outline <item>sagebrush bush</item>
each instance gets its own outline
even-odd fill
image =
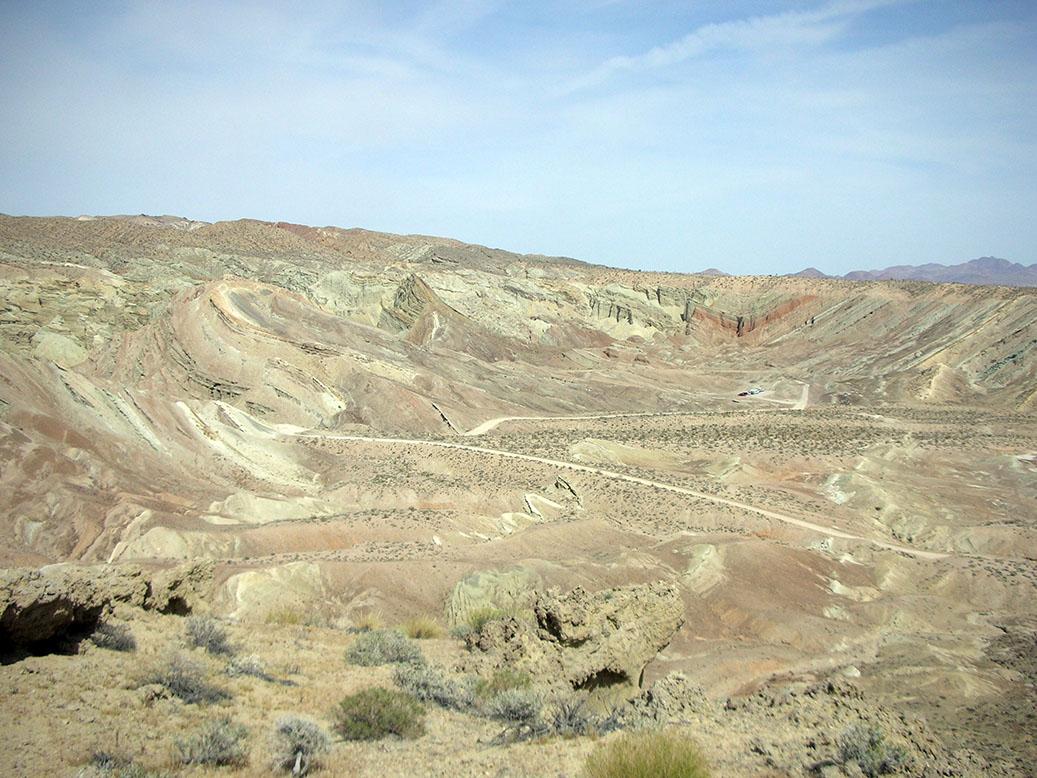
[[[232,658],[228,664],[226,671],[228,675],[233,677],[244,676],[254,677],[266,681],[275,681],[276,679],[266,671],[260,659],[255,655],[249,655],[247,656],[237,656]]]
[[[625,733],[609,743],[600,745],[588,758],[585,767],[586,778],[708,778],[709,772],[705,761],[692,741],[676,733],[654,732]]]
[[[844,763],[855,762],[868,778],[875,778],[880,775],[895,773],[903,767],[908,759],[904,749],[887,741],[881,729],[875,726],[858,723],[845,730],[839,740],[840,757]]]
[[[330,750],[330,739],[326,732],[317,724],[307,719],[295,716],[288,716],[277,720],[271,740],[271,749],[274,756],[273,766],[275,770],[287,772],[297,776],[307,775],[311,770],[319,769],[321,756]]]
[[[426,616],[420,616],[410,619],[402,624],[402,630],[407,637],[414,639],[435,639],[442,638],[445,634],[443,627],[433,618]]]
[[[90,636],[90,641],[100,648],[122,652],[132,652],[136,650],[137,646],[135,638],[127,625],[107,622],[101,622]]]
[[[226,631],[212,617],[202,616],[193,616],[188,619],[186,625],[186,635],[188,644],[193,647],[199,647],[214,655],[232,655],[234,650],[229,641]]]
[[[346,651],[346,660],[352,664],[363,666],[373,666],[396,663],[424,664],[425,659],[419,647],[397,630],[374,630],[358,634]]]
[[[162,666],[144,679],[144,683],[160,684],[176,697],[189,704],[213,703],[230,698],[230,693],[212,684],[207,680],[205,667],[181,655],[177,654],[172,657]]]
[[[413,739],[425,734],[424,709],[417,700],[403,692],[375,687],[345,697],[334,710],[334,731],[345,740],[376,740],[391,736]]]
[[[194,736],[176,741],[178,760],[182,765],[239,766],[246,764],[248,751],[245,743],[248,733],[247,728],[228,719],[220,719],[206,723]]]
[[[486,712],[490,717],[498,720],[515,724],[527,724],[535,722],[540,718],[543,702],[541,695],[532,689],[506,689],[491,697],[486,704]]]
[[[495,670],[488,678],[479,678],[475,685],[475,692],[479,698],[488,699],[503,691],[515,689],[529,689],[532,685],[532,679],[527,673],[509,668]]]
[[[441,669],[429,665],[419,664],[403,664],[397,666],[393,674],[394,683],[404,691],[423,702],[430,702],[442,707],[461,711],[470,709],[474,703],[474,692],[471,683],[459,682],[447,677]]]

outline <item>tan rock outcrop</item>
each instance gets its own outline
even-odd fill
[[[607,689],[610,695],[634,696],[639,692],[645,666],[667,645],[684,622],[684,608],[677,585],[662,582],[639,586],[625,587],[590,593],[579,587],[563,595],[556,590],[536,594],[533,604],[536,625],[513,618],[492,621],[470,639],[470,646],[493,666],[510,667],[525,671],[545,685],[592,691]]]
[[[53,565],[37,569],[0,569],[0,645],[4,652],[43,646],[51,642],[71,641],[92,631],[107,610],[115,603],[182,615],[192,611],[207,598],[212,582],[212,564],[187,564],[149,574],[136,565],[100,566]]]
[[[147,596],[149,584],[139,567],[85,568],[68,565],[54,565],[37,570],[15,569],[0,571],[0,644],[8,648],[46,642],[75,631],[92,629],[110,602],[123,602],[143,607]]]

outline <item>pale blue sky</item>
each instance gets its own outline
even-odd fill
[[[0,212],[19,214],[170,213],[208,220],[248,217],[443,235],[489,245],[643,268],[689,271],[715,265],[731,272],[780,273],[814,265],[830,273],[906,262],[958,262],[989,253],[1029,264],[1037,259],[1037,4],[1029,0],[835,0],[829,3],[752,0],[495,2],[474,0],[453,3],[247,2],[64,2],[0,0]]]

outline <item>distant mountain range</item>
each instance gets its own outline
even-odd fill
[[[840,278],[848,280],[912,280],[934,282],[1014,286],[1037,286],[1037,264],[1026,266],[996,257],[981,257],[961,264],[949,265],[934,263],[919,265],[898,265],[879,270],[861,270],[849,272],[843,276],[830,276],[813,267],[807,268],[790,276],[810,278]]]

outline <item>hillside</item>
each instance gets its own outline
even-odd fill
[[[665,582],[679,592],[682,626],[630,683],[639,688],[678,671],[710,701],[748,698],[775,683],[853,679],[880,708],[926,717],[947,753],[967,746],[977,774],[1017,775],[1034,753],[1025,737],[1027,649],[1004,653],[1005,626],[1032,637],[1037,541],[1037,291],[999,286],[641,272],[469,245],[451,239],[247,220],[209,224],[171,217],[0,218],[0,533],[3,567],[38,567],[63,562],[158,572],[202,562],[188,608],[227,617],[241,633],[291,618],[321,625],[304,639],[339,647],[341,629],[376,610],[390,624],[426,614],[456,628],[462,605],[510,606],[530,592]],[[751,774],[768,764],[745,737],[737,741],[727,774]],[[175,614],[139,616],[156,653],[177,631]],[[781,771],[803,764],[806,734],[797,729],[771,758]],[[496,751],[487,764],[518,776],[509,753]],[[568,766],[589,747],[581,740],[559,747]],[[56,673],[70,672],[72,657],[46,657]],[[453,753],[442,774],[465,769]],[[408,765],[421,764],[420,753],[396,754]],[[457,644],[435,649],[457,663]],[[311,650],[306,672],[324,672]]]

